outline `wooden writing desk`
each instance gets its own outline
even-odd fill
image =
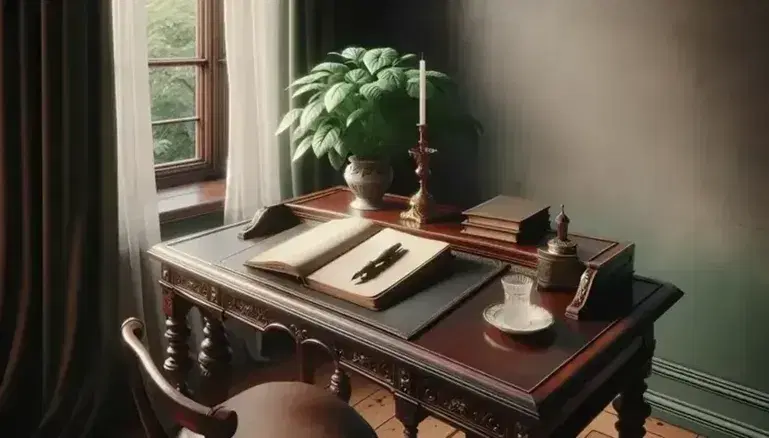
[[[556,325],[540,336],[516,339],[499,333],[482,321],[481,310],[502,298],[498,280],[487,284],[412,339],[405,340],[348,317],[221,267],[218,261],[252,247],[258,239],[237,239],[245,223],[220,228],[158,245],[149,252],[162,263],[163,302],[169,346],[164,367],[181,390],[185,388],[184,377],[189,367],[188,330],[185,318],[191,305],[199,307],[205,318],[205,336],[198,358],[203,374],[213,374],[230,359],[221,321],[232,317],[266,333],[279,329],[295,339],[300,360],[307,347],[323,348],[336,364],[329,388],[345,400],[350,394],[348,371],[356,372],[391,389],[396,399],[396,417],[403,423],[406,437],[415,437],[418,423],[429,413],[465,431],[468,436],[504,438],[562,437],[575,436],[619,393],[615,406],[619,416],[617,428],[622,438],[643,437],[645,420],[651,409],[643,398],[654,349],[653,323],[683,295],[675,286],[637,277],[623,289],[612,292],[630,297],[632,305],[618,317],[577,321],[563,316],[575,293],[541,292],[539,302],[556,316]],[[287,204],[301,220],[321,220],[348,215],[347,206],[352,196],[345,188],[334,188],[293,200]],[[456,222],[423,226],[415,231],[452,242],[456,248],[510,260],[531,252],[532,248],[496,246],[461,236]],[[387,197],[392,209],[360,214],[382,222],[395,223],[404,198]],[[311,380],[311,364],[300,370],[300,379]]]

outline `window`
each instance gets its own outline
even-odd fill
[[[150,76],[151,110],[156,178],[158,189],[216,178],[221,175],[220,168],[226,142],[224,131],[226,127],[226,98],[221,0],[146,0],[148,16],[148,49]]]

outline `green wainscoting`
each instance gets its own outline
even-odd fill
[[[653,366],[652,376],[649,380],[650,388],[645,397],[653,407],[655,417],[674,423],[709,437],[769,438],[769,394],[764,392],[674,363],[656,357]]]

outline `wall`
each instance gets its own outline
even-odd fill
[[[769,1],[584,1],[579,2],[488,0],[454,2],[450,51],[456,71],[472,99],[472,106],[488,127],[479,174],[486,175],[482,194],[511,193],[567,206],[574,227],[585,232],[624,238],[638,243],[637,272],[674,282],[688,294],[658,325],[658,364],[650,398],[656,407],[736,436],[769,436],[769,322],[765,316],[769,305],[769,229],[764,221],[769,213],[769,144],[769,32]]]
[[[575,230],[631,240],[638,244],[637,272],[673,282],[688,294],[657,326],[658,356],[648,398],[655,405],[655,414],[714,436],[769,437],[769,333],[769,252],[768,203],[769,137],[769,2],[741,0],[629,0],[537,1],[515,0],[409,1],[366,2],[369,13],[358,14],[357,22],[377,22],[378,35],[361,37],[369,42],[425,53],[431,67],[445,69],[457,77],[477,117],[487,126],[478,168],[458,167],[451,172],[470,174],[481,182],[481,198],[500,193],[516,194],[558,205],[565,202]]]

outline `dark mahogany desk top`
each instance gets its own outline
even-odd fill
[[[503,293],[498,281],[494,280],[411,341],[398,339],[346,317],[326,310],[318,311],[309,303],[253,283],[245,278],[237,278],[215,266],[219,260],[248,248],[254,241],[237,240],[237,234],[244,224],[237,224],[159,245],[150,252],[167,266],[184,271],[246,297],[250,296],[295,315],[310,319],[316,324],[342,332],[385,354],[407,358],[411,362],[474,389],[481,394],[492,392],[538,417],[555,416],[561,401],[554,400],[567,385],[583,385],[585,380],[596,376],[682,296],[681,292],[671,285],[648,279],[636,278],[631,290],[616,291],[623,294],[632,294],[634,306],[624,317],[601,321],[577,321],[563,317],[564,311],[574,293],[542,292],[537,299],[556,317],[555,327],[541,335],[529,338],[516,338],[501,334],[484,322],[481,313],[485,306],[502,300]],[[328,197],[310,197],[289,203],[298,215],[308,220],[338,217],[348,214],[347,207],[351,195],[345,189],[336,189]],[[426,226],[423,230],[427,235],[439,234],[461,246],[478,244],[477,239],[459,235],[459,225],[454,222]],[[500,244],[485,252],[530,257],[536,248]],[[367,212],[363,216],[390,223],[398,210]],[[391,198],[395,206],[400,198]]]
[[[503,293],[499,282],[491,282],[461,306],[445,316],[429,330],[414,340],[416,344],[455,362],[461,366],[470,367],[527,393],[533,393],[547,379],[566,379],[558,373],[570,361],[586,362],[603,351],[600,347],[621,336],[634,318],[599,321],[576,321],[563,317],[564,311],[574,293],[544,292],[540,294],[539,303],[556,315],[556,326],[543,337],[531,339],[517,338],[502,334],[487,325],[480,314],[486,306],[501,301]],[[358,211],[347,207],[355,196],[345,187],[335,187],[288,203],[299,215],[314,219],[356,215],[412,232],[410,227],[399,223],[398,215],[404,208],[405,198],[387,195],[385,209],[377,211]],[[467,246],[473,246],[476,253],[513,260],[524,266],[536,265],[535,258],[537,246],[509,244],[461,234],[460,211],[447,206],[438,206],[438,210],[445,219],[421,226],[419,232],[423,235],[447,240],[460,249]],[[649,317],[655,319],[681,297],[681,292],[669,285],[646,279],[636,279],[632,289],[634,307],[639,316],[638,321],[648,322]],[[605,250],[608,243],[593,239],[581,239],[577,236],[584,259]],[[642,305],[654,293],[655,300]],[[484,251],[476,250],[482,244]]]
[[[467,367],[473,368],[499,380],[513,385],[524,392],[533,393],[548,377],[565,379],[569,376],[559,376],[562,367],[572,359],[586,361],[600,353],[600,349],[584,350],[602,334],[607,338],[619,335],[623,326],[616,321],[574,321],[563,316],[564,310],[571,299],[571,295],[553,292],[542,293],[539,303],[552,312],[556,320],[554,327],[539,337],[530,338],[508,336],[489,326],[480,315],[487,305],[500,302],[503,294],[500,283],[495,280],[415,340],[417,344]],[[660,284],[637,281],[634,286],[634,297],[639,304],[660,288]],[[601,338],[603,344],[608,343]]]

